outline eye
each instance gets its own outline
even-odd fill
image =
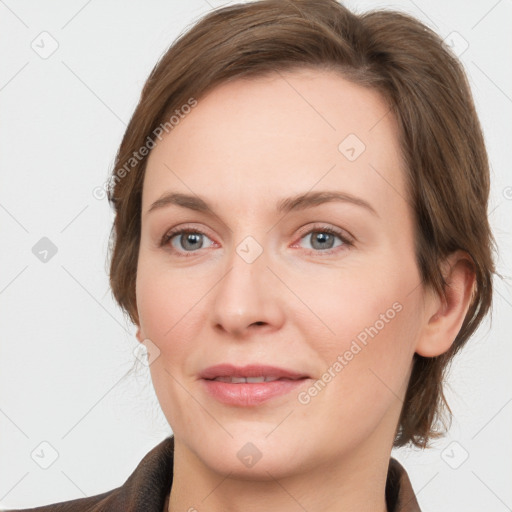
[[[307,248],[310,253],[327,255],[346,249],[353,244],[351,237],[343,231],[329,226],[317,226],[301,235],[299,242],[295,243],[292,247],[296,247],[304,240],[309,241],[311,248]],[[170,245],[172,252],[179,256],[190,256],[202,249],[210,247],[217,244],[207,236],[201,229],[187,227],[172,229],[163,236],[160,245],[161,247]],[[205,242],[205,239],[210,242]]]
[[[353,245],[352,241],[349,238],[343,231],[327,226],[319,226],[309,230],[306,234],[301,236],[300,241],[306,240],[310,244],[309,253],[315,253],[330,254],[346,248]],[[295,243],[293,247],[298,246]],[[339,243],[335,244],[338,239]]]
[[[214,242],[204,233],[200,229],[184,228],[172,230],[164,235],[161,241],[161,247],[170,244],[173,252],[181,256],[187,256],[187,254],[179,254],[182,253],[193,253],[200,249],[206,248],[205,242],[205,238],[213,244]]]

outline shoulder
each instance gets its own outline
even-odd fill
[[[407,473],[403,466],[395,458],[390,458],[386,486],[386,501],[389,512],[421,512],[420,508],[411,483]]]
[[[76,499],[33,508],[23,509],[14,509],[2,510],[2,512],[68,512],[81,511],[94,512],[98,511],[109,510],[107,507],[118,494],[119,488],[104,493],[89,497]]]
[[[145,455],[138,465],[122,486],[97,495],[28,509],[16,509],[2,510],[2,512],[97,512],[135,511],[161,512],[172,483],[173,470],[174,438],[171,436],[166,438]]]

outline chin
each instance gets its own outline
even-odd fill
[[[222,431],[199,440],[189,439],[189,447],[206,467],[220,474],[230,474],[231,478],[244,480],[267,481],[292,475],[299,469],[303,470],[307,463],[303,439],[296,439],[294,435],[287,434],[285,430],[273,432],[269,435],[270,430],[267,425],[253,427],[249,429],[242,425],[237,429],[227,428],[233,437]]]

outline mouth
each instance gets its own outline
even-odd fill
[[[208,380],[220,380],[224,382],[242,383],[247,382],[252,383],[267,382],[284,379],[291,380],[296,380],[310,377],[306,374],[292,370],[273,366],[258,364],[251,364],[243,366],[237,366],[225,363],[209,367],[204,370],[200,373],[200,378]],[[222,380],[226,378],[233,379],[228,381]]]
[[[272,382],[278,380],[299,380],[297,379],[289,379],[280,377],[272,376],[245,377],[234,376],[228,377],[230,376],[220,376],[213,379],[205,379],[210,380],[221,382],[225,382],[234,384],[247,383],[253,384],[265,382]]]
[[[273,398],[289,393],[311,378],[307,375],[287,369],[264,365],[247,365],[241,368],[227,363],[210,367],[200,373],[200,377],[209,395],[224,404],[244,407],[255,406]]]

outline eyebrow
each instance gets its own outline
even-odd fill
[[[335,191],[317,191],[299,194],[291,197],[279,200],[276,205],[276,211],[279,213],[288,213],[293,211],[302,210],[330,202],[341,202],[353,204],[363,208],[379,218],[379,216],[375,209],[365,200],[348,193]],[[147,213],[163,208],[170,205],[174,205],[200,212],[210,214],[216,216],[211,206],[203,199],[198,196],[171,192],[165,194],[151,205]]]

